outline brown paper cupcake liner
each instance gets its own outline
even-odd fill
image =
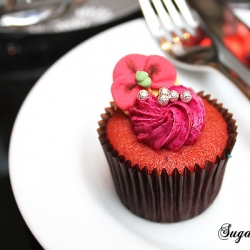
[[[184,169],[184,173],[180,174],[176,168],[170,176],[164,168],[160,176],[155,169],[149,174],[146,166],[140,170],[138,165],[132,166],[129,160],[126,159],[115,150],[110,143],[106,135],[106,124],[116,108],[114,103],[111,103],[111,107],[105,109],[106,113],[101,115],[102,119],[99,123],[99,139],[108,163],[117,193],[121,201],[130,211],[139,216],[146,219],[157,222],[176,222],[192,218],[200,214],[210,206],[219,192],[222,182],[227,162],[236,141],[237,131],[237,127],[231,113],[216,102],[218,100],[210,100],[210,95],[204,96],[202,91],[198,94],[210,103],[221,113],[228,125],[228,131],[229,137],[227,145],[221,157],[217,157],[215,162],[207,161],[203,169],[196,163],[193,173],[187,168]]]

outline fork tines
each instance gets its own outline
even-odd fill
[[[139,0],[143,14],[145,18],[149,28],[153,36],[159,39],[166,39],[167,41],[175,44],[189,39],[190,38],[190,34],[194,34],[196,29],[198,25],[196,21],[194,20],[193,15],[186,4],[185,0],[174,0],[176,1],[168,0]]]

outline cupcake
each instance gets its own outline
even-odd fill
[[[121,58],[115,66],[113,73],[113,83],[111,87],[112,96],[114,100],[101,116],[98,129],[99,139],[108,163],[117,193],[121,201],[131,212],[145,219],[157,222],[176,222],[193,218],[207,209],[213,202],[220,190],[227,162],[230,157],[237,135],[235,121],[230,113],[220,104],[202,92],[198,93],[178,82],[175,68],[166,58],[156,55],[149,56],[136,54],[132,54]]]

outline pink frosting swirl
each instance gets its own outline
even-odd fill
[[[137,135],[138,140],[147,144],[156,150],[158,150],[163,147],[176,152],[183,144],[193,144],[198,138],[204,125],[205,111],[203,103],[201,99],[192,89],[179,85],[180,86],[173,86],[169,87],[169,90],[176,90],[180,95],[182,91],[187,90],[192,94],[192,99],[189,103],[185,103],[179,100],[175,102],[170,102],[165,106],[159,105],[156,97],[150,94],[148,100],[138,101],[137,107],[130,110],[131,120],[134,130]]]

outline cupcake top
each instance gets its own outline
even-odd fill
[[[156,55],[147,56],[138,54],[130,54],[119,60],[114,69],[113,74],[113,83],[111,89],[113,98],[117,106],[129,116],[138,140],[148,145],[155,150],[159,150],[165,148],[172,151],[178,151],[184,145],[192,145],[199,137],[205,121],[205,110],[204,105],[200,97],[191,89],[178,84],[176,69],[166,58]]]

